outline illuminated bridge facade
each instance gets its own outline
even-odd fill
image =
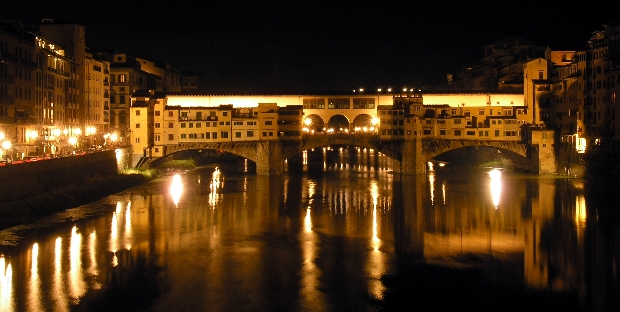
[[[152,93],[135,94],[132,100],[130,137],[133,147],[136,166],[144,166],[152,160],[190,149],[211,149],[229,152],[246,158],[257,163],[257,174],[272,175],[282,174],[285,160],[306,150],[326,146],[343,145],[370,148],[398,161],[398,171],[405,174],[424,174],[428,160],[448,151],[469,146],[490,146],[509,153],[517,165],[532,172],[543,174],[556,172],[553,131],[534,125],[531,120],[532,112],[526,107],[514,104],[518,96],[503,95],[504,106],[500,100],[496,105],[487,104],[498,99],[490,95],[478,96],[484,103],[465,98],[470,104],[426,104],[420,93],[408,92],[400,95],[294,96],[159,96]],[[445,102],[454,101],[454,96],[446,95]]]

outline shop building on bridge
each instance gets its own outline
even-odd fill
[[[408,90],[398,93],[388,93],[337,95],[194,95],[158,93],[151,91],[138,91],[133,94],[130,115],[130,130],[135,164],[142,158],[158,158],[168,155],[168,147],[186,144],[264,141],[301,141],[304,135],[329,135],[333,133],[374,133],[382,140],[403,140],[408,135],[417,134],[417,129],[406,125],[413,122],[419,123],[419,134],[424,138],[435,138],[461,140],[495,140],[522,141],[522,127],[536,124],[530,109],[522,103],[524,95],[507,93],[489,94],[480,93],[422,94],[413,90]]]

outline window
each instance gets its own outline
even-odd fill
[[[123,83],[127,82],[126,81],[126,75],[124,74],[119,74],[118,77],[118,82]]]
[[[194,124],[190,122],[189,124],[189,128],[193,128]]]
[[[228,138],[228,132],[226,131],[222,131],[221,133],[221,137],[224,138]]]
[[[440,135],[446,135],[446,130],[444,129],[440,129]]]
[[[353,101],[353,108],[356,109],[374,109],[375,107],[375,99],[373,98],[354,98]]]
[[[139,144],[140,142],[140,138],[136,138],[135,141],[135,143]]]
[[[140,116],[140,110],[136,110],[135,113],[136,116]]]
[[[168,128],[174,128],[174,123],[170,122],[168,125]]]
[[[217,132],[213,132],[212,134],[212,138],[215,139],[217,139]]]
[[[328,99],[328,108],[331,109],[350,109],[350,102],[349,98],[330,98],[332,99]]]
[[[461,136],[461,130],[454,130],[454,135],[457,136]]]
[[[155,123],[154,126],[156,128],[160,128],[160,123]]]
[[[201,128],[201,123],[196,123],[196,128]]]
[[[247,131],[247,137],[254,137],[254,131]]]
[[[314,99],[303,99],[303,108],[306,109],[324,109],[325,107],[325,99],[323,98],[318,98]]]
[[[140,124],[138,122],[135,126],[135,128],[140,128]]]
[[[155,137],[154,138],[155,142],[160,142],[161,138],[161,136],[157,134],[153,136]]]
[[[168,134],[168,140],[172,140],[170,141],[174,140],[174,134]]]
[[[196,112],[196,120],[201,120],[202,118],[202,112]]]
[[[181,123],[180,126],[182,128],[186,128],[186,123]]]
[[[222,112],[222,116],[228,116],[228,112]]]
[[[272,121],[270,120],[266,120],[265,123],[265,125],[272,125]]]
[[[186,139],[186,134],[181,134],[180,137],[182,139]]]
[[[496,130],[494,131],[495,133],[494,132],[495,137],[499,137],[500,135],[500,130]]]
[[[237,138],[241,138],[241,132],[235,132],[235,137]]]
[[[174,117],[174,112],[173,111],[169,111],[168,114],[169,117]]]
[[[155,117],[156,116],[160,116],[160,111],[158,110],[154,112]]]
[[[206,132],[205,134],[205,138],[208,139],[210,139],[211,133],[210,132]]]

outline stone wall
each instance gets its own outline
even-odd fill
[[[54,188],[70,184],[77,183],[85,179],[97,176],[116,175],[119,171],[117,162],[116,151],[112,150],[110,151],[104,151],[77,156],[65,157],[26,163],[8,165],[0,167],[0,202],[4,202],[26,197],[33,194],[50,190]]]

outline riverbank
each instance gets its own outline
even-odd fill
[[[140,173],[133,173],[129,174],[121,174],[101,177],[99,176],[76,183],[56,188],[49,191],[10,202],[0,203],[0,230],[6,229],[14,226],[31,223],[45,216],[49,215],[96,201],[100,199],[146,183],[152,178]]]

